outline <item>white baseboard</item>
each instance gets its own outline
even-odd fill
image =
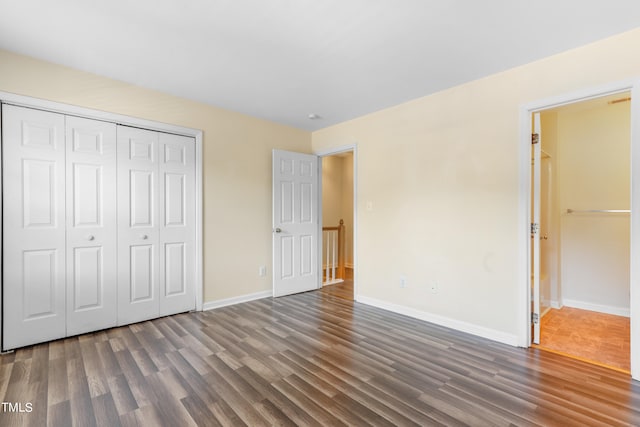
[[[604,305],[596,304],[582,301],[567,299],[563,299],[562,302],[564,306],[586,310],[615,315],[627,317],[630,317],[630,308]]]
[[[542,317],[546,314],[552,309],[560,309],[562,306],[558,301],[554,300],[546,300],[540,302],[541,308],[545,307],[543,312],[542,312],[540,316]]]
[[[477,336],[513,346],[518,346],[518,337],[514,335],[462,321],[411,308],[406,306],[395,304],[384,301],[362,296],[356,296],[356,301],[365,304],[432,323]]]
[[[552,308],[551,306],[547,306],[541,314],[540,312],[540,318],[544,317]]]
[[[231,305],[247,302],[272,296],[273,294],[272,290],[268,290],[270,291],[265,291],[249,294],[239,296],[230,298],[212,301],[205,302],[203,305],[203,311],[211,310]]]
[[[336,284],[345,282],[344,281],[344,279],[337,279],[322,283],[322,286],[326,286]]]

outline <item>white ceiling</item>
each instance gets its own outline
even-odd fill
[[[520,65],[640,26],[640,0],[625,0],[251,0],[0,0],[0,48],[307,130],[315,130]],[[323,118],[309,121],[310,112]]]

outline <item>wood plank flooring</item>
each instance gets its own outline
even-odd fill
[[[32,403],[32,412],[0,411],[0,426],[232,426],[299,425],[320,426],[365,425],[388,426],[462,425],[481,426],[583,426],[640,425],[640,386],[625,374],[534,349],[514,348],[318,292],[273,299],[269,298],[210,311],[178,315],[20,349],[0,357],[0,397],[3,402]]]
[[[540,347],[567,354],[580,358],[616,368],[628,372],[630,371],[630,318],[566,307],[559,309],[552,309],[541,318],[541,334]]]
[[[338,283],[330,285],[324,286],[321,291],[323,294],[332,296],[343,299],[350,300],[354,300],[354,288],[353,279],[345,279],[342,283]]]

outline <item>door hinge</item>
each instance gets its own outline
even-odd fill
[[[539,322],[539,317],[538,313],[532,313],[531,318],[532,323],[534,324],[538,324]]]
[[[537,144],[539,141],[539,134],[537,133],[533,133],[532,136],[532,141],[531,141],[533,145]]]
[[[538,223],[531,223],[530,232],[532,236],[536,235],[538,233],[539,229],[540,228]]]

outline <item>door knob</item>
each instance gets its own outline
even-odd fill
[[[280,233],[283,231],[279,228],[275,228],[275,233]]]
[[[144,240],[147,240],[148,239],[148,235],[144,234],[146,235],[141,235],[140,238]]]
[[[96,238],[92,235],[88,235],[87,238],[87,240],[92,241]]]

